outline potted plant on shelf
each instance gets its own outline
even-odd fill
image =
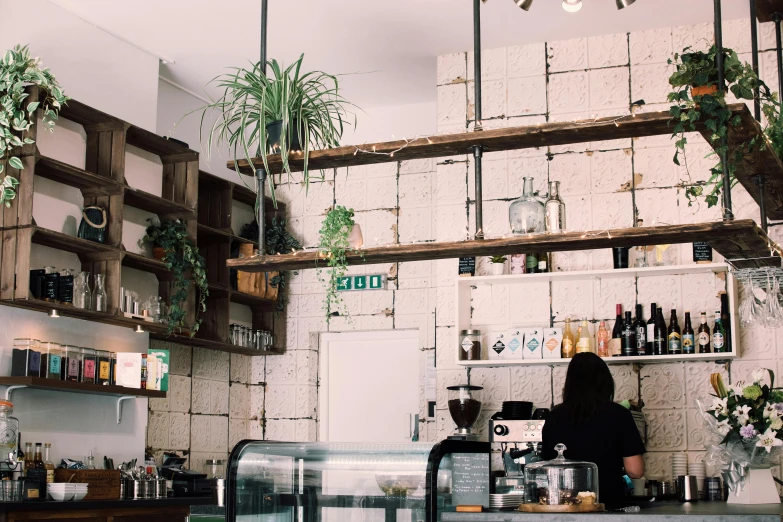
[[[147,228],[143,241],[151,242],[155,247],[162,248],[164,252],[163,262],[174,277],[171,282],[172,286],[166,314],[166,320],[169,334],[189,328],[186,323],[187,315],[186,304],[190,287],[190,277],[198,290],[197,315],[195,323],[190,326],[191,336],[195,335],[201,325],[202,319],[198,317],[198,313],[206,311],[206,299],[209,294],[207,278],[204,259],[188,235],[186,224],[178,219],[152,223]]]
[[[319,232],[319,257],[326,259],[328,267],[328,276],[324,276],[320,267],[317,269],[318,277],[324,286],[326,293],[324,305],[328,324],[333,313],[340,315],[349,315],[338,292],[338,284],[341,278],[345,276],[347,268],[346,251],[351,250],[358,251],[363,245],[360,227],[354,222],[354,209],[347,209],[343,206],[337,206],[328,212]]]
[[[783,148],[783,124],[780,120],[780,110],[778,98],[757,75],[749,64],[741,62],[734,50],[723,48],[726,85],[735,97],[741,100],[755,100],[754,90],[758,88],[760,102],[768,122],[764,136],[756,136],[729,151],[725,141],[731,128],[740,124],[740,116],[733,116],[727,105],[726,91],[718,88],[717,48],[713,46],[706,52],[692,51],[690,47],[685,48],[682,54],[676,54],[668,63],[677,65],[677,70],[669,77],[669,83],[674,89],[667,97],[672,104],[670,111],[676,150],[673,160],[679,166],[681,153],[687,170],[685,151],[687,142],[686,133],[698,131],[697,124],[709,130],[708,142],[713,147],[716,163],[711,169],[711,175],[706,183],[692,184],[685,189],[690,205],[704,194],[705,186],[710,189],[705,198],[709,208],[718,204],[722,188],[723,165],[720,158],[726,153],[731,188],[738,184],[733,172],[744,155],[759,147],[769,147],[778,154]]]
[[[489,256],[491,271],[492,275],[505,275],[505,267],[506,257],[501,255]]]
[[[22,160],[15,153],[15,149],[24,145],[32,145],[36,142],[31,137],[23,135],[36,123],[38,111],[42,114],[41,127],[52,131],[57,121],[60,108],[67,102],[68,98],[48,68],[40,69],[40,59],[31,57],[28,46],[17,46],[7,51],[0,61],[0,176],[4,172],[6,164],[10,167],[20,171],[24,168]],[[19,183],[18,179],[6,173],[0,184],[0,202],[9,207],[16,194],[16,188]],[[32,85],[38,86],[41,91],[41,99],[28,99],[29,95],[24,89]]]
[[[245,158],[253,169],[263,168],[270,174],[281,174],[281,172],[270,172],[266,153],[281,154],[284,171],[290,175],[289,157],[303,160],[303,181],[307,188],[310,180],[308,165],[309,152],[312,148],[321,149],[339,146],[349,112],[347,108],[352,105],[340,95],[338,77],[319,71],[302,73],[303,53],[296,61],[285,69],[274,59],[264,64],[272,72],[269,78],[260,64],[254,64],[249,68],[235,68],[232,73],[219,76],[211,82],[224,93],[214,102],[200,109],[203,139],[206,115],[215,110],[219,115],[208,131],[207,150],[211,150],[213,145],[227,145],[232,152],[236,170],[239,174],[237,160]],[[275,204],[273,176],[269,176],[269,187]],[[261,165],[253,160],[261,156]]]

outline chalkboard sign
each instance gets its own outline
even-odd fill
[[[693,242],[693,262],[712,262],[713,259],[711,246],[705,242]]]
[[[485,453],[453,453],[452,458],[453,463],[452,480],[452,505],[480,505],[489,508],[489,492],[490,470],[489,455]]]
[[[459,260],[459,276],[465,276],[469,275],[475,277],[476,263],[475,257],[460,257]]]

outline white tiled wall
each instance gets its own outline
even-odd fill
[[[192,366],[184,362],[174,371],[192,384],[192,401],[172,391],[167,413],[152,405],[155,416],[167,416],[172,428],[168,445],[177,438],[173,424],[179,421],[174,404],[190,404],[191,449],[195,460],[226,451],[242,437],[315,441],[317,421],[317,332],[419,328],[423,350],[437,350],[439,396],[436,417],[422,422],[422,436],[432,441],[447,436],[453,427],[441,394],[445,385],[466,380],[465,371],[454,364],[454,277],[457,271],[456,259],[350,268],[350,273],[388,272],[389,291],[344,295],[352,320],[336,316],[327,327],[322,308],[323,290],[314,270],[301,271],[292,281],[286,328],[286,354],[261,360],[232,356],[228,375],[216,367],[228,361],[203,360],[195,348]],[[629,114],[632,101],[645,100],[643,111],[666,110],[668,58],[687,45],[705,48],[712,37],[712,27],[708,25],[662,29],[487,50],[482,59],[484,128],[493,128]],[[561,180],[570,230],[586,230],[632,226],[636,217],[648,225],[720,220],[718,210],[688,206],[683,192],[688,183],[707,179],[710,160],[701,159],[710,148],[699,135],[689,136],[688,170],[672,164],[673,144],[664,136],[485,154],[484,166],[484,228],[488,236],[500,236],[508,231],[507,204],[521,194],[521,176],[534,176],[536,189],[545,192],[547,180]],[[327,171],[325,183],[311,186],[306,196],[302,185],[284,178],[277,194],[288,206],[293,233],[309,248],[316,244],[322,217],[334,203],[354,208],[368,245],[464,239],[473,229],[473,171],[469,155]],[[721,371],[727,379],[738,379],[761,365],[783,372],[777,361],[783,349],[779,331],[756,328],[741,330],[742,359],[725,366],[707,362],[648,365],[638,372],[629,365],[611,365],[619,399],[644,400],[650,430],[647,459],[649,475],[669,475],[668,454],[687,451],[691,460],[702,459],[704,436],[694,401],[709,394],[708,374]],[[568,315],[586,315],[593,319],[612,319],[618,301],[627,309],[639,301],[647,309],[651,301],[680,310],[715,310],[719,283],[697,276],[598,281],[581,288],[561,284],[530,289],[541,301],[550,302],[554,322]],[[541,408],[561,400],[566,367],[474,370],[471,381],[485,387],[485,411],[477,426],[485,431],[487,418],[505,400],[531,400]],[[456,53],[437,58],[438,133],[462,132],[473,127],[472,53]],[[554,253],[554,268],[560,271],[611,267],[609,251]],[[532,311],[522,300],[492,296],[486,309],[476,306],[474,319],[494,317],[493,305],[505,317],[523,318]],[[777,90],[773,25],[765,24],[760,27],[762,76]],[[748,20],[725,21],[725,41],[741,53],[750,50]],[[758,219],[758,208],[740,186],[732,192],[736,217]],[[690,248],[673,247],[677,260],[690,263]],[[478,273],[488,273],[486,260],[478,259]],[[770,228],[773,238],[782,239],[781,228]],[[215,397],[230,385],[229,399]],[[148,445],[158,436],[151,426]]]

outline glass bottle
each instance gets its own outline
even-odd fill
[[[45,443],[44,456],[44,467],[46,470],[46,483],[54,483],[55,465],[50,461],[50,457],[51,443]]]
[[[566,228],[565,204],[559,195],[559,181],[549,181],[549,194],[545,204],[546,228],[546,232],[564,232]]]
[[[31,442],[25,442],[25,458],[24,463],[25,477],[27,474],[27,470],[34,468],[34,457],[33,450]]]
[[[38,442],[40,443],[35,443],[35,451],[33,464],[33,468],[38,469],[45,469],[43,458],[42,449],[42,443]]]
[[[13,410],[13,404],[8,401],[0,401],[0,462],[5,463],[14,452],[16,452],[19,439],[19,424],[18,419],[12,416]]]
[[[96,469],[95,462],[95,458],[94,458],[92,450],[90,450],[86,460],[86,468],[92,470]]]
[[[634,326],[636,333],[636,351],[637,355],[647,355],[647,349],[646,330],[647,324],[643,317],[642,304],[636,304],[636,316]]]
[[[680,327],[679,327],[677,319],[676,310],[672,308],[670,322],[668,330],[668,354],[682,354],[682,343]]]
[[[646,329],[646,336],[647,346],[646,351],[647,355],[655,355],[654,345],[655,331],[655,327],[657,311],[657,307],[656,303],[651,303],[651,314],[650,318],[647,322]]]
[[[596,335],[596,352],[599,357],[606,357],[610,356],[609,349],[610,338],[610,334],[606,327],[605,321],[601,321]]]
[[[583,317],[580,325],[576,349],[576,353],[585,353],[594,352],[593,346],[592,337],[589,330],[589,325],[586,317]]]
[[[616,318],[612,333],[612,339],[610,340],[609,351],[609,356],[618,356],[622,355],[622,335],[623,327],[622,304],[616,304]]]
[[[698,345],[698,353],[710,353],[711,332],[707,322],[706,312],[701,312],[700,323],[698,330],[698,335],[697,339]]]
[[[73,300],[74,278],[73,269],[67,268],[62,270],[59,279],[59,287],[58,294],[60,302],[70,304],[72,304]]]
[[[662,311],[662,307],[658,307],[656,314],[656,322],[654,330],[654,355],[664,355],[668,354],[667,332],[667,328]]]
[[[637,347],[636,340],[636,330],[633,323],[631,311],[626,311],[623,325],[622,336],[622,356],[635,356]]]
[[[101,312],[107,312],[107,296],[104,285],[105,276],[102,274],[95,274],[95,287],[93,295],[93,310]]]
[[[732,352],[732,331],[728,297],[726,293],[720,293],[721,307],[721,323],[725,330],[724,352]]]
[[[545,206],[534,195],[532,177],[524,177],[523,195],[511,203],[509,209],[509,214],[510,228],[514,234],[531,234],[544,232],[546,227],[545,212]]]
[[[685,311],[685,320],[683,329],[682,334],[682,354],[691,354],[695,353],[695,337],[691,322],[690,311]]]
[[[90,272],[81,271],[74,282],[73,301],[73,305],[78,308],[85,309],[89,309],[92,303],[91,294],[89,283]]]
[[[571,321],[570,317],[565,319],[565,324],[563,334],[561,353],[562,358],[573,358],[574,354],[575,347],[574,336],[571,330]]]
[[[725,327],[722,323],[720,311],[715,311],[715,322],[713,328],[712,342],[713,346],[713,353],[723,353],[727,352],[726,340],[727,334]]]

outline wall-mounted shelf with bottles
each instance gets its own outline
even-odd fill
[[[479,329],[485,335],[481,345],[487,346],[483,353],[488,354],[487,333],[494,326],[474,323],[476,312],[471,292],[481,287],[510,286],[518,297],[526,295],[522,286],[540,283],[595,281],[599,284],[602,279],[633,278],[664,276],[684,276],[698,274],[715,274],[722,288],[714,288],[715,292],[721,291],[727,293],[731,315],[731,351],[722,353],[627,356],[603,358],[608,364],[651,363],[662,363],[682,361],[722,361],[738,357],[740,352],[737,313],[737,283],[727,264],[721,263],[697,264],[621,269],[615,269],[494,276],[460,277],[456,279],[456,316],[455,329],[458,335],[462,330]],[[570,360],[553,358],[481,360],[459,360],[459,334],[455,346],[446,349],[454,349],[457,365],[468,367],[499,367],[514,366],[567,365]],[[545,324],[521,321],[515,322],[510,326],[527,327],[552,327],[552,323]],[[589,317],[596,320],[612,319],[608,317]],[[548,298],[545,305],[550,306]],[[684,303],[686,310],[689,303]],[[708,310],[709,315],[714,311]]]

